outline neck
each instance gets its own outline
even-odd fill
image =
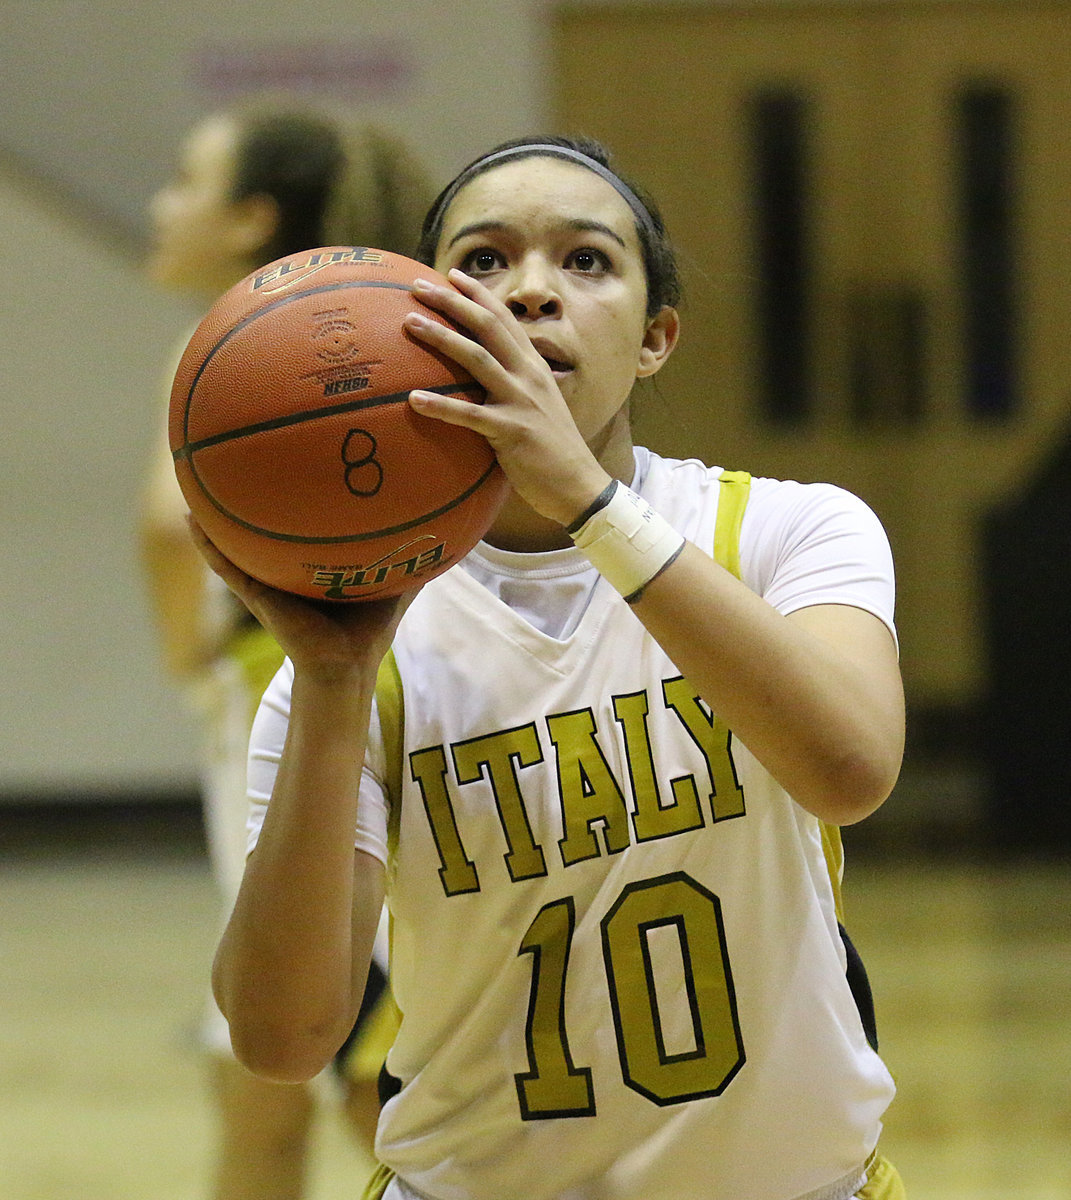
[[[572,544],[568,534],[560,524],[542,516],[533,509],[515,492],[511,490],[492,527],[483,540],[497,548],[509,551],[531,553],[568,547]]]

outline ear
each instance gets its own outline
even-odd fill
[[[256,193],[233,203],[234,217],[232,231],[233,246],[236,252],[247,257],[254,258],[259,250],[268,244],[277,231],[279,220],[279,208],[275,199],[264,193]]]
[[[679,316],[675,307],[665,306],[648,322],[641,347],[637,372],[638,379],[652,376],[661,368],[676,346],[680,330]]]

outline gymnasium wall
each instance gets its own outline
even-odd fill
[[[691,189],[696,166],[712,153],[711,123],[689,139],[678,135],[682,107],[698,128],[702,104],[682,103],[678,86],[658,88],[658,56],[608,89],[606,26],[627,39],[626,22],[600,0],[404,0],[311,0],[299,10],[281,0],[132,5],[126,0],[0,0],[0,244],[11,283],[0,295],[0,353],[4,366],[4,423],[0,446],[0,578],[0,804],[6,799],[190,794],[196,786],[196,724],[160,670],[133,548],[138,491],[162,398],[163,364],[195,314],[147,286],[138,268],[148,200],[170,171],[178,143],[195,120],[238,94],[271,86],[329,96],[406,135],[443,180],[486,144],[548,125],[552,112],[568,112],[601,113],[614,146],[630,148],[613,124],[625,111],[636,161],[659,195]],[[897,546],[905,672],[914,702],[971,717],[983,682],[978,635],[977,556],[963,531],[978,504],[932,515],[915,501],[914,478],[932,473],[958,486],[980,478],[1018,481],[1064,421],[1068,372],[1062,299],[1067,275],[1066,201],[1071,160],[1065,152],[1068,65],[1043,41],[1045,70],[1023,70],[1033,92],[1063,98],[1025,138],[1032,160],[1043,165],[1026,192],[1032,239],[1025,278],[1044,303],[1036,307],[1035,347],[1056,347],[1031,376],[1030,403],[1012,457],[1005,426],[962,437],[942,409],[923,435],[894,439],[888,460],[856,436],[878,476],[859,489],[880,507],[896,540],[898,504],[908,533]],[[911,24],[921,11],[1009,12],[1001,0],[826,0],[696,0],[628,0],[619,8],[666,26],[703,10],[821,11],[835,17],[895,6]],[[718,219],[747,201],[747,191],[731,180],[725,204],[711,186],[716,171],[699,166]],[[666,149],[665,129],[692,172],[648,173],[647,161]],[[728,77],[699,52],[698,86],[705,105]],[[713,322],[712,352],[741,363],[727,320]],[[579,9],[594,10],[594,50],[578,41],[567,19]],[[801,438],[783,437],[786,465],[767,459],[770,474],[797,472]],[[698,196],[686,195],[688,230],[721,228],[701,215]],[[923,69],[951,39],[932,39],[910,60]],[[739,394],[741,435],[766,437]],[[1062,20],[1071,0],[1030,0]],[[811,438],[819,461],[829,462],[829,438]],[[846,202],[855,219],[867,217],[848,189]],[[1025,61],[1030,52],[1011,37],[1006,45]],[[792,49],[811,69],[813,57],[801,43]],[[919,159],[914,134],[906,139],[911,164]],[[870,229],[860,239],[870,262]],[[935,256],[921,246],[927,270]],[[763,64],[771,51],[760,37]]]
[[[393,0],[387,5],[350,0],[313,0],[297,8],[280,0],[131,5],[124,0],[0,0],[0,112],[0,245],[8,285],[0,291],[3,424],[0,439],[0,707],[0,801],[191,795],[196,787],[197,725],[159,667],[133,543],[139,488],[162,403],[163,364],[196,314],[152,289],[140,276],[138,252],[148,199],[168,175],[177,144],[195,120],[242,89],[273,86],[332,96],[407,134],[443,179],[485,145],[541,124],[542,45],[535,5],[524,0]]]
[[[0,437],[2,613],[0,620],[0,795],[54,794],[59,798],[130,790],[181,790],[188,785],[192,747],[190,722],[159,671],[134,555],[133,534],[139,489],[151,439],[158,434],[163,351],[193,316],[143,283],[135,264],[13,179],[0,177],[3,259],[9,285],[0,290],[0,352],[3,362],[3,433]]]

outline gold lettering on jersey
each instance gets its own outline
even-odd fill
[[[705,758],[709,773],[712,790],[708,797],[713,819],[717,821],[745,815],[744,795],[737,776],[730,749],[731,734],[724,722],[710,714],[702,705],[694,689],[683,677],[663,681],[662,688],[667,706],[674,711]],[[674,792],[679,797],[678,787],[695,790],[694,777],[685,777],[674,782]]]
[[[543,850],[535,843],[518,782],[517,768],[534,766],[544,761],[535,724],[528,725],[455,744],[451,748],[458,784],[475,783],[486,772],[491,786],[508,847],[505,861],[513,882],[547,874]]]
[[[672,780],[670,784],[674,799],[672,804],[663,807],[655,771],[655,766],[647,720],[649,705],[646,691],[641,691],[627,695],[613,697],[614,714],[622,729],[634,802],[633,825],[637,842],[641,842],[673,835],[702,827],[704,822],[693,777],[687,776]]]
[[[449,895],[479,891],[479,882],[475,865],[468,859],[460,839],[446,783],[447,765],[443,746],[433,746],[410,754],[410,767],[413,779],[419,787],[441,863],[440,874],[444,890]]]
[[[678,744],[686,735],[701,753],[707,771],[660,780],[655,753],[659,743],[649,727],[651,697],[645,690],[612,697],[614,720],[600,731],[592,709],[547,715],[545,736],[535,722],[451,744],[449,749],[456,785],[448,776],[446,748],[438,744],[409,754],[411,776],[419,789],[441,866],[439,872],[446,896],[480,891],[477,867],[467,853],[457,820],[452,789],[485,781],[490,786],[507,849],[503,857],[512,882],[541,877],[548,873],[545,850],[535,836],[525,798],[525,769],[532,768],[533,796],[546,787],[547,734],[554,748],[562,833],[558,845],[564,867],[624,850],[633,839],[639,844],[704,828],[707,806],[714,822],[745,815],[745,800],[732,757],[731,735],[725,723],[714,716],[683,677],[662,681],[663,703],[679,722],[680,732],[669,740]],[[624,752],[632,795],[632,811],[599,742],[615,735],[615,728]],[[672,803],[662,802],[671,793]]]
[[[598,743],[594,715],[589,709],[547,717],[547,728],[557,752],[557,773],[564,834],[559,844],[563,864],[567,866],[600,855],[600,848],[593,826],[602,824],[607,853],[618,853],[629,846],[629,818],[623,795]]]

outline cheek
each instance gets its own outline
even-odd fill
[[[635,372],[638,368],[646,330],[646,315],[631,311],[618,310],[609,316],[605,329],[603,344],[606,349],[607,359],[623,371]]]

